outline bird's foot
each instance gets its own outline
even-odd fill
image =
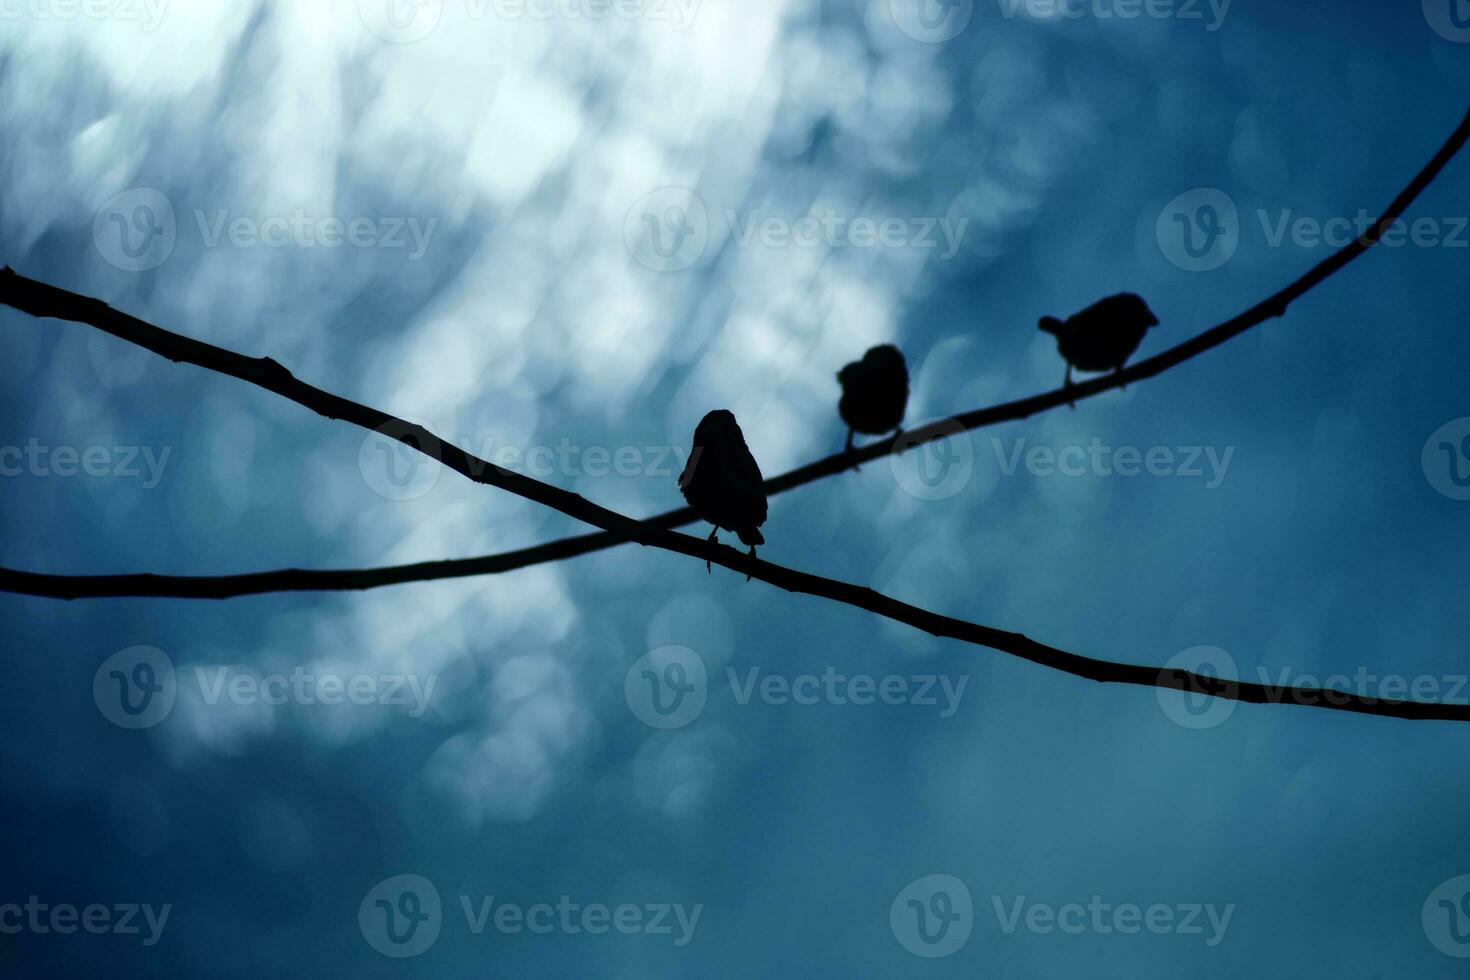
[[[756,557],[756,546],[751,546],[749,551],[748,556],[753,559]],[[746,579],[747,582],[751,581],[752,575],[748,573]]]
[[[718,528],[715,528],[711,533],[707,540],[710,544],[718,544],[717,536]],[[712,574],[711,561],[708,557],[706,561],[707,574]]]
[[[844,450],[845,454],[850,455],[855,452],[854,439],[854,432],[850,429],[847,436]],[[854,462],[851,468],[854,471],[860,471],[860,465]]]

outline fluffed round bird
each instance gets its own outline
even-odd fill
[[[839,415],[849,428],[845,451],[852,452],[854,434],[882,435],[899,428],[903,421],[909,390],[909,378],[903,354],[896,346],[886,344],[870,348],[861,360],[847,364],[836,376],[843,390],[838,407]]]
[[[1040,318],[1039,329],[1057,337],[1059,351],[1067,363],[1063,386],[1070,388],[1072,368],[1093,372],[1121,370],[1140,344],[1148,329],[1158,325],[1159,321],[1142,298],[1134,293],[1122,293],[1099,301],[1063,321],[1051,316]]]
[[[754,457],[748,448],[739,425],[731,412],[722,409],[709,412],[695,429],[692,451],[679,480],[679,486],[686,500],[701,518],[714,526],[708,540],[715,543],[720,529],[734,532],[750,549],[749,554],[754,558],[757,546],[765,543],[759,528],[766,520],[768,509],[762,474]]]

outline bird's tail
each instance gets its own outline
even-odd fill
[[[753,547],[765,544],[763,536],[757,528],[752,527],[743,529],[737,530],[737,535],[743,544]]]
[[[1058,335],[1062,326],[1062,321],[1055,317],[1051,316],[1045,316],[1040,319],[1039,324],[1039,329],[1044,332],[1054,335]]]

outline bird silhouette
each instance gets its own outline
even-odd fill
[[[1071,373],[1074,368],[1086,371],[1120,371],[1131,355],[1136,351],[1148,329],[1160,323],[1144,300],[1136,294],[1122,293],[1099,301],[1063,321],[1051,316],[1040,318],[1039,329],[1057,337],[1059,351],[1067,362],[1064,387],[1072,386]]]
[[[738,423],[731,412],[722,409],[709,412],[698,425],[694,434],[692,451],[679,480],[680,489],[687,501],[700,517],[714,526],[708,540],[715,543],[720,529],[735,532],[743,544],[750,546],[750,556],[755,557],[757,546],[765,543],[759,528],[767,518],[767,500],[760,468],[747,446]]]
[[[904,356],[896,346],[886,344],[870,348],[861,360],[847,364],[836,376],[843,389],[837,410],[849,428],[845,451],[852,452],[854,433],[881,435],[899,428],[902,422],[909,392],[909,379]]]

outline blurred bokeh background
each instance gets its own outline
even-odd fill
[[[1456,1],[1325,3],[938,0],[213,2],[0,4],[0,262],[186,334],[283,363],[312,384],[420,421],[459,444],[634,516],[679,505],[675,479],[695,423],[709,408],[731,408],[768,477],[842,446],[834,372],[875,342],[899,343],[911,363],[913,422],[1055,387],[1063,365],[1035,322],[1124,289],[1143,292],[1162,321],[1140,354],[1152,354],[1242,310],[1331,253],[1310,225],[1378,213],[1464,116],[1470,85],[1470,30]],[[0,598],[4,709],[0,714],[0,902],[171,906],[161,935],[58,934],[0,919],[0,968],[7,976],[1107,976],[1456,976],[1470,950],[1456,877],[1470,871],[1470,729],[1275,705],[1216,712],[1146,689],[1103,687],[658,552],[626,547],[509,574],[343,594],[286,594],[213,602]],[[1255,680],[1396,677],[1470,700],[1469,506],[1438,443],[1470,434],[1469,158],[1458,160],[1410,211],[1425,233],[1369,254],[1271,323],[1153,381],[950,444],[945,478],[886,461],[773,499],[762,556],[1096,657],[1158,665],[1206,645],[1216,666]],[[202,573],[376,565],[491,553],[585,530],[570,520],[396,454],[386,442],[235,381],[171,363],[82,327],[3,310],[0,322],[0,565],[36,571]],[[487,897],[496,904],[699,905],[693,933],[533,931],[470,927]],[[798,704],[740,692],[748,678],[828,673],[964,683],[957,703]],[[1012,910],[1090,903],[1230,908],[1228,927],[1138,929],[1010,927]],[[420,875],[441,899],[436,938],[413,957],[385,957],[371,924],[380,882]],[[630,668],[651,652],[705,669],[704,709],[676,729],[645,724]],[[940,959],[904,929],[905,888],[934,874],[962,883],[973,907],[962,943]],[[141,645],[165,655],[172,709],[140,728],[120,726],[104,661]],[[366,676],[372,704],[251,696],[254,682]],[[1134,477],[1092,463],[1062,473],[1027,453],[1096,446],[1172,460]]]

